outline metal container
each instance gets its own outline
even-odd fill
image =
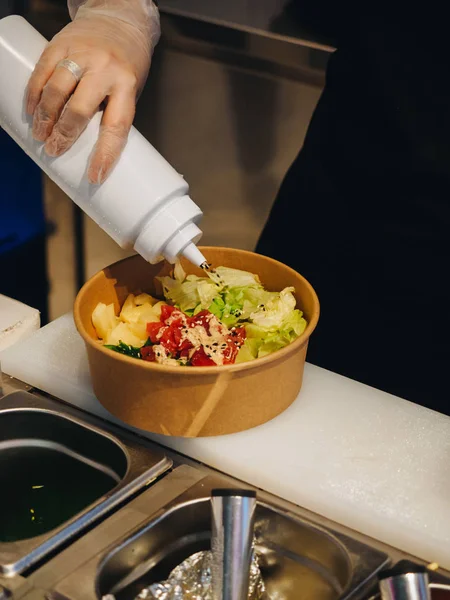
[[[148,511],[148,519],[120,538],[114,535],[113,518],[106,521],[60,555],[54,565],[43,568],[38,582],[45,580],[47,588],[71,600],[95,600],[111,593],[116,600],[134,600],[141,590],[161,581],[165,581],[173,569],[195,553],[211,549],[211,491],[216,488],[232,487],[226,479],[214,476],[203,477],[180,494],[177,486],[199,476],[199,470],[182,466],[171,472],[162,482],[143,494],[127,506],[132,513]],[[255,546],[268,597],[298,600],[298,590],[302,589],[302,600],[344,600],[363,597],[363,588],[371,582],[378,571],[388,564],[388,556],[355,540],[321,527],[282,509],[273,502],[267,502],[262,492],[258,497],[255,513]],[[103,540],[109,541],[89,557],[80,553]],[[161,498],[156,492],[159,484],[166,497],[173,494],[173,500],[157,505]],[[52,587],[51,581],[57,568],[59,576]],[[67,576],[60,576],[67,567]]]
[[[431,600],[429,585],[429,577],[426,567],[417,567],[414,571],[399,569],[395,567],[379,574],[379,584],[381,596],[381,600]]]
[[[132,496],[170,469],[172,462],[157,446],[145,442],[137,443],[137,438],[48,398],[19,391],[5,396],[0,403],[0,509],[0,546],[0,575],[11,577],[28,569]]]

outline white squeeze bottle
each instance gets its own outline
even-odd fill
[[[13,15],[0,20],[0,124],[19,145],[70,198],[123,248],[128,249],[132,248],[150,263],[155,263],[165,258],[172,264],[180,254],[198,266],[205,262],[205,258],[195,245],[203,234],[197,225],[202,216],[202,212],[188,195],[189,185],[134,127],[130,131],[128,142],[117,164],[105,183],[99,186],[89,184],[86,174],[90,155],[97,139],[102,113],[97,113],[71,149],[58,158],[50,158],[45,152],[42,143],[34,140],[32,136],[31,117],[25,113],[25,94],[29,78],[47,42],[26,20],[19,16]]]

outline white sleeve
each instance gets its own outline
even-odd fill
[[[70,16],[73,20],[77,18],[86,18],[91,15],[96,14],[116,18],[128,23],[140,30],[145,30],[148,35],[153,47],[156,46],[160,36],[160,18],[158,8],[152,0],[68,0],[68,7]]]

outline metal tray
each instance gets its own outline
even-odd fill
[[[113,509],[147,486],[171,468],[172,462],[159,447],[67,406],[48,398],[19,390],[5,396],[0,401],[0,507],[14,500],[18,504],[22,503],[23,485],[32,487],[29,498],[37,498],[45,488],[41,471],[42,462],[47,464],[46,477],[50,477],[56,490],[63,490],[67,496],[53,499],[61,508],[61,519],[50,518],[49,527],[36,527],[37,535],[33,534],[33,524],[29,523],[23,532],[11,537],[16,529],[0,515],[0,575],[11,577],[25,571],[90,526]],[[30,501],[30,520],[40,518]],[[24,523],[18,508],[12,511],[18,515],[17,523]],[[88,477],[91,484],[83,487]],[[73,511],[68,509],[68,504],[72,505]],[[68,474],[73,475],[73,482]]]

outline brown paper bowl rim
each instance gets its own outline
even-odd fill
[[[119,361],[131,364],[150,371],[169,373],[180,375],[201,376],[217,374],[228,372],[237,372],[255,369],[284,358],[295,352],[307,342],[317,325],[320,313],[320,305],[318,297],[314,289],[307,279],[286,264],[264,255],[259,255],[276,266],[280,266],[302,280],[312,295],[315,308],[304,332],[295,340],[283,348],[263,357],[250,361],[236,364],[212,366],[192,366],[186,367],[163,365],[138,359],[121,354],[104,347],[99,339],[95,340],[86,332],[80,314],[80,306],[86,291],[105,270],[110,269],[121,263],[135,259],[137,255],[132,255],[105,267],[90,278],[79,291],[76,297],[74,305],[74,319],[76,327],[83,340],[95,350]],[[216,246],[198,246],[202,252],[215,251],[236,251],[243,255],[253,255],[258,254],[247,250],[235,249]]]

